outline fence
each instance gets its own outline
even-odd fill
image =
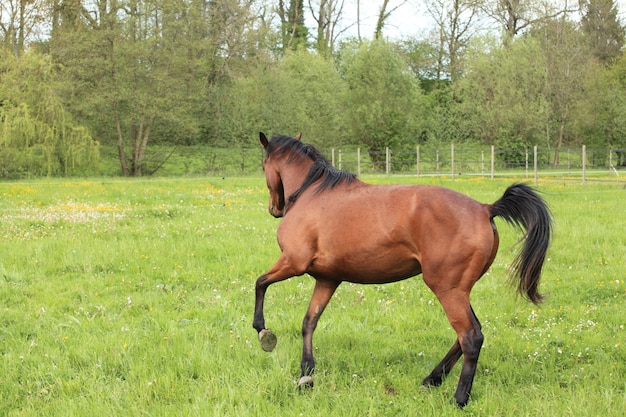
[[[453,179],[458,176],[481,176],[493,179],[500,176],[520,176],[538,181],[539,176],[551,176],[572,179],[580,179],[584,183],[590,179],[599,178],[620,180],[626,165],[626,150],[600,149],[587,149],[585,145],[578,149],[561,149],[556,155],[554,150],[541,150],[536,145],[533,149],[519,150],[498,150],[493,146],[485,150],[455,148],[453,143],[448,149],[442,150],[417,146],[413,151],[393,151],[387,148],[382,152],[363,152],[360,148],[351,151],[332,149],[328,156],[334,167],[357,173],[358,175],[370,173],[405,174],[420,176],[448,176]]]

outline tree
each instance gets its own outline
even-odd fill
[[[394,50],[393,45],[381,39],[365,43],[343,52],[342,74],[347,84],[345,109],[352,135],[358,143],[367,146],[374,165],[379,167],[383,160],[383,152],[386,147],[400,148],[409,145],[414,146],[417,142],[421,129],[423,97],[418,82],[402,59]]]
[[[398,45],[399,47],[399,53],[403,56],[414,75],[420,80],[422,89],[427,93],[439,86],[441,68],[439,64],[439,48],[435,45],[426,39],[423,40],[414,38],[410,38],[401,41]]]
[[[345,1],[343,0],[319,0],[319,4],[315,5],[309,0],[309,5],[313,18],[317,24],[316,49],[321,56],[329,57],[333,50],[333,48],[338,36],[345,30],[338,30],[338,24],[342,17]]]
[[[6,177],[18,177],[34,175],[70,175],[95,173],[95,166],[98,159],[98,143],[93,140],[87,128],[76,123],[64,107],[60,98],[56,94],[56,69],[49,58],[34,52],[25,53],[18,59],[6,51],[0,49],[0,96],[2,100],[0,107],[0,175]]]
[[[301,48],[306,48],[308,44],[308,30],[305,25],[304,20],[304,13],[303,0],[289,0],[287,5],[284,0],[278,0],[278,15],[281,23],[282,45],[283,52],[290,49],[295,50]]]
[[[212,99],[221,84],[241,70],[240,63],[245,59],[251,60],[267,51],[258,33],[266,28],[253,3],[236,0],[219,0],[214,2],[169,0],[134,0],[123,4],[113,0],[99,0],[87,14],[93,18],[85,18],[85,13],[78,13],[78,24],[68,24],[74,21],[62,17],[51,41],[53,57],[64,67],[66,77],[72,81],[63,92],[78,118],[91,122],[94,131],[103,142],[116,147],[122,175],[138,176],[152,173],[161,166],[166,155],[153,162],[149,159],[148,144],[158,142],[170,144],[197,142],[202,134],[210,134],[210,120],[220,108]]]
[[[275,107],[275,111],[282,115],[287,133],[302,132],[309,142],[326,148],[340,146],[347,141],[349,134],[345,128],[346,121],[343,112],[343,103],[345,87],[333,62],[319,55],[301,51],[297,53],[291,53],[282,58],[278,68],[280,72],[279,78],[281,97],[276,101],[281,104]]]
[[[552,119],[546,126],[546,140],[548,148],[552,150],[554,156],[552,162],[554,166],[558,166],[561,147],[567,142],[571,122],[572,110],[578,101],[587,99],[584,87],[588,77],[593,76],[594,61],[595,61],[584,41],[584,35],[578,31],[573,23],[562,18],[545,23],[541,29],[535,29],[533,34],[540,40],[546,67],[545,85],[546,91],[546,97],[551,106]]]
[[[294,135],[300,131],[309,141],[323,148],[337,147],[346,142],[349,134],[344,127],[345,121],[342,105],[344,86],[332,62],[318,55],[305,51],[294,51],[287,54],[273,66],[258,66],[246,76],[236,78],[228,90],[229,101],[225,102],[219,128],[222,136],[232,137],[243,155],[245,147],[253,146],[256,151],[256,144],[250,141],[250,132],[260,131]]]
[[[65,8],[52,40],[52,51],[55,57],[66,69],[66,76],[75,82],[64,92],[75,106],[77,113],[89,117],[88,113],[97,112],[106,120],[96,129],[106,143],[115,137],[122,175],[137,176],[148,173],[144,158],[157,121],[169,121],[182,127],[181,117],[185,112],[176,112],[187,103],[186,96],[189,86],[185,85],[183,74],[188,74],[193,60],[185,61],[184,24],[185,9],[180,15],[165,3],[133,1],[123,8],[114,1],[110,3],[102,0],[93,11],[96,19],[86,20],[79,11],[83,6],[78,2],[72,2]],[[177,107],[170,106],[176,101]]]
[[[581,23],[581,27],[587,38],[587,41],[595,57],[602,63],[606,63],[620,55],[624,42],[624,28],[618,19],[618,9],[616,3],[612,0],[580,0],[580,5],[582,14]]]
[[[585,143],[588,147],[603,148],[607,147],[620,152],[621,163],[626,162],[626,104],[626,61],[623,56],[618,56],[609,66],[598,63],[591,68],[590,76],[586,78],[584,88],[585,94],[584,98],[578,101],[572,110],[572,119],[578,145]]]
[[[502,27],[503,31],[503,44],[507,45],[519,34],[537,24],[554,19],[574,11],[568,7],[568,2],[565,0],[562,6],[557,6],[552,2],[544,0],[487,0],[479,4],[484,13]]]
[[[437,77],[438,81],[448,77],[453,82],[459,77],[462,71],[462,55],[475,29],[475,25],[478,15],[478,3],[474,0],[424,0],[428,14],[435,20],[436,43],[439,51]]]
[[[550,106],[545,94],[546,63],[540,42],[532,37],[522,37],[510,42],[508,47],[498,45],[496,40],[488,39],[484,44],[474,43],[481,46],[473,49],[467,62],[466,75],[453,86],[458,101],[454,115],[459,125],[482,143],[513,150],[505,157],[509,160],[523,158],[524,150],[541,142],[545,136],[545,126],[550,117]]]
[[[4,0],[0,2],[0,41],[5,49],[11,51],[15,56],[19,56],[24,53],[26,42],[40,30],[42,25],[45,21],[46,15],[46,2],[42,0]]]
[[[387,20],[395,10],[396,10],[406,2],[406,0],[403,1],[399,4],[389,9],[389,0],[382,0],[382,4],[380,7],[374,33],[374,39],[378,39],[382,38],[382,32]]]

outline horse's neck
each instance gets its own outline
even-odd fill
[[[297,191],[301,186],[306,178],[313,163],[313,161],[307,159],[306,161],[296,164],[284,163],[280,171],[281,178],[283,185],[285,198],[287,198]]]

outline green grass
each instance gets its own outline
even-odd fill
[[[474,289],[472,300],[486,337],[470,403],[462,412],[450,404],[461,367],[457,366],[441,387],[424,391],[419,384],[450,347],[455,337],[436,299],[419,278],[382,286],[341,285],[322,318],[314,339],[317,367],[315,390],[303,394],[296,391],[301,347],[300,326],[313,285],[311,277],[297,277],[270,287],[266,303],[266,321],[280,339],[276,350],[269,354],[262,351],[251,328],[255,281],[279,256],[274,234],[278,221],[267,215],[264,178],[213,178],[136,180],[92,179],[81,181],[48,180],[0,183],[0,415],[15,416],[201,416],[301,416],[408,416],[605,416],[620,415],[626,407],[626,278],[625,191],[620,184],[543,180],[539,186],[552,207],[556,223],[555,237],[544,272],[542,288],[549,296],[541,308],[522,301],[506,283],[506,268],[513,256],[510,250],[520,235],[502,222],[498,222],[502,242],[495,264]],[[449,186],[484,202],[494,202],[513,179],[466,179],[455,181],[422,177],[420,181]],[[416,182],[415,177],[370,177],[369,182]]]

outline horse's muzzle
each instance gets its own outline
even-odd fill
[[[268,208],[269,213],[274,217],[276,218],[280,218],[283,217],[283,210],[276,209],[276,207],[272,205],[271,204]]]

